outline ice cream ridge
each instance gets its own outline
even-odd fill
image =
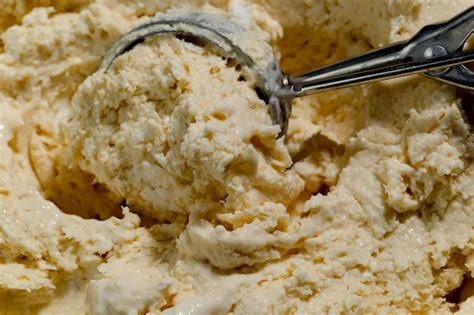
[[[468,109],[474,106],[473,98],[452,87],[420,75],[312,95],[293,100],[293,110],[286,136],[278,137],[281,128],[272,121],[267,105],[255,91],[256,78],[237,62],[211,46],[169,34],[150,37],[117,58],[107,71],[97,71],[105,54],[125,32],[157,15],[193,10],[222,16],[246,29],[245,45],[279,62],[284,72],[292,74],[322,66],[411,37],[423,26],[448,19],[474,4],[467,0],[443,1],[402,0],[358,1],[354,0],[296,1],[190,1],[70,0],[18,1],[0,0],[0,314],[474,314],[474,162],[474,138]]]

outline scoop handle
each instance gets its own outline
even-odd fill
[[[453,53],[447,56],[438,57],[429,59],[412,61],[400,65],[386,66],[383,68],[376,68],[366,69],[353,73],[332,77],[318,78],[306,84],[287,86],[278,91],[278,96],[285,99],[290,98],[299,97],[323,91],[338,89],[397,77],[426,72],[428,71],[433,72],[440,69],[445,70],[449,69],[450,73],[458,74],[448,81],[443,75],[438,78],[451,84],[456,85],[465,89],[474,91],[474,74],[464,66],[451,68],[449,67],[460,65],[474,61],[474,50]],[[466,82],[467,77],[471,78],[470,82]],[[455,80],[460,77],[458,85]]]
[[[446,22],[438,24],[425,26],[414,36],[410,40],[392,45],[378,50],[294,77],[288,77],[284,85],[276,94],[281,98],[288,99],[333,89],[341,88],[418,73],[422,73],[428,76],[436,78],[450,84],[469,90],[474,90],[474,73],[463,64],[474,61],[474,50],[463,51],[464,43],[474,31],[474,6],[465,11]]]

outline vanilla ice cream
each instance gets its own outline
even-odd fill
[[[465,111],[472,104],[454,88],[420,75],[294,99],[288,134],[277,139],[280,128],[272,123],[268,108],[255,91],[256,78],[234,60],[213,48],[167,34],[151,37],[117,58],[107,72],[96,70],[106,52],[122,34],[158,13],[196,10],[221,15],[248,30],[242,43],[264,57],[275,55],[286,73],[297,73],[411,37],[421,26],[447,19],[474,4],[470,1],[365,1],[262,1],[146,1],[97,0],[79,1],[0,1],[0,314],[260,314],[473,313],[474,229],[474,135]]]

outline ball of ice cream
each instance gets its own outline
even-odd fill
[[[168,219],[175,215],[185,217],[191,213],[190,223],[204,221],[213,226],[219,225],[231,231],[260,218],[263,222],[270,212],[282,212],[281,218],[263,229],[273,230],[285,229],[286,206],[297,197],[303,188],[302,181],[290,167],[291,159],[282,139],[277,139],[280,128],[272,123],[267,106],[255,92],[252,76],[244,73],[234,61],[219,55],[208,47],[201,47],[168,35],[148,39],[128,53],[119,57],[106,73],[97,73],[84,82],[74,96],[72,113],[65,130],[71,146],[72,160],[79,161],[80,167],[96,176],[97,180],[128,200],[131,205],[139,205],[147,214],[159,219]]]

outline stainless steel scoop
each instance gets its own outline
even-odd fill
[[[201,12],[183,12],[156,16],[145,23],[133,29],[116,42],[103,59],[99,71],[107,71],[116,58],[150,36],[171,33],[209,43],[219,48],[226,56],[231,58],[257,76],[256,89],[260,95],[270,106],[273,122],[281,126],[280,136],[286,133],[289,118],[291,114],[291,99],[309,94],[418,73],[431,77],[461,88],[474,91],[474,73],[464,64],[474,61],[474,49],[463,51],[464,45],[474,30],[474,7],[471,8],[448,21],[440,24],[425,26],[410,40],[379,49],[357,57],[297,76],[288,76],[281,72],[277,64],[272,57],[259,55],[248,45],[242,45],[245,41],[246,29],[239,25],[220,16]]]

